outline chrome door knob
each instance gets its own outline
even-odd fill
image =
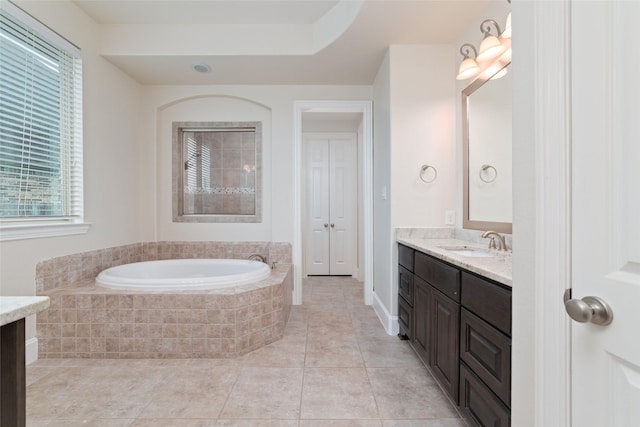
[[[565,308],[569,316],[574,320],[581,323],[586,323],[590,322],[598,325],[605,326],[611,323],[613,319],[613,313],[611,307],[604,301],[597,297],[591,296],[587,296],[581,299],[570,299],[570,292],[566,292],[564,300],[565,304]]]

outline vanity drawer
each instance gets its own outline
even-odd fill
[[[414,273],[426,281],[434,287],[455,301],[460,303],[460,270],[459,270],[420,252],[416,252],[415,259]]]
[[[412,329],[412,307],[405,301],[403,297],[399,296],[398,301],[398,309],[399,329],[399,333],[400,337],[405,338],[410,340],[413,338]]]
[[[461,312],[460,325],[460,357],[478,376],[506,405],[510,407],[511,359],[511,340],[502,333],[467,310],[463,308]]]
[[[459,407],[464,417],[469,421],[472,426],[510,427],[510,411],[482,382],[462,361],[460,367],[460,402]]]
[[[399,271],[398,293],[408,302],[410,306],[413,306],[413,273],[401,266],[398,267]]]
[[[461,288],[462,296],[461,302],[463,306],[507,335],[511,336],[511,292],[489,281],[463,271],[462,276],[462,284]]]
[[[398,260],[399,264],[403,266],[410,271],[413,272],[414,268],[414,250],[410,248],[400,244],[398,246]]]

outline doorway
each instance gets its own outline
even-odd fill
[[[303,275],[348,276],[357,276],[358,231],[357,152],[357,132],[332,133],[319,132],[303,132],[303,165],[302,169],[303,193],[302,227],[303,249]],[[359,127],[359,122],[355,120],[354,125]]]
[[[337,126],[330,128],[318,128],[312,119],[324,114],[329,114],[333,122],[347,122],[349,117],[358,122],[357,135],[358,146],[357,155],[357,171],[358,217],[356,222],[358,231],[357,246],[357,261],[356,278],[364,283],[364,304],[371,305],[373,289],[372,264],[373,252],[372,171],[373,162],[372,155],[373,145],[372,124],[372,101],[294,101],[294,230],[292,254],[294,269],[294,283],[293,304],[302,304],[303,250],[302,238],[303,198],[303,180],[302,167],[303,129],[308,132],[345,132],[344,128]]]

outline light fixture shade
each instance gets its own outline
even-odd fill
[[[476,59],[479,62],[481,62],[496,58],[506,50],[506,47],[502,45],[499,39],[495,36],[491,35],[487,35],[482,41],[479,49],[479,53]]]
[[[512,34],[511,25],[511,12],[510,12],[507,17],[505,27],[504,33],[503,31],[502,36],[504,38],[511,38],[511,32]]]
[[[501,78],[505,76],[508,72],[507,67],[504,67],[501,69],[493,75],[490,79],[491,80],[496,80]]]
[[[474,59],[467,56],[461,63],[459,68],[459,72],[455,79],[460,80],[464,80],[475,76],[479,73],[480,69],[478,65]]]

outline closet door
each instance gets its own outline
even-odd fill
[[[353,275],[355,271],[357,190],[356,134],[308,134],[304,136],[305,161],[306,199],[303,224],[305,224],[304,242],[306,275]]]
[[[329,145],[326,138],[309,137],[304,140],[306,167],[306,209],[304,221],[305,227],[305,236],[304,252],[306,263],[306,275],[330,275],[329,258],[330,251],[329,242],[330,237],[329,228]]]
[[[356,158],[355,154],[356,148],[355,138],[351,137],[333,138],[329,139],[329,187],[330,249],[329,258],[331,275],[352,275],[354,271],[355,237],[355,213],[357,208],[356,175]]]

